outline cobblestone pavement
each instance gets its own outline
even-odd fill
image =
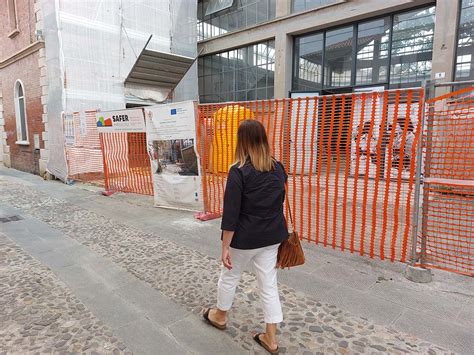
[[[74,352],[105,353],[116,354],[129,353],[124,343],[114,337],[111,331],[88,310],[84,306],[50,270],[38,262],[7,238],[4,234],[0,233],[0,352],[24,354],[29,353],[35,353],[40,354],[58,352]]]
[[[128,226],[115,223],[104,217],[64,201],[53,198],[23,185],[0,179],[0,203],[6,203],[22,210],[92,249],[97,253],[112,260],[165,295],[197,314],[201,311],[201,306],[215,303],[216,287],[220,266],[217,260],[180,246],[153,234],[146,233]],[[280,348],[282,353],[303,354],[391,353],[396,354],[410,353],[443,354],[452,352],[406,334],[402,334],[392,329],[372,324],[369,320],[354,316],[331,305],[321,303],[284,285],[279,285],[285,319],[280,328]],[[252,274],[245,273],[239,286],[226,333],[245,349],[250,352],[261,353],[260,349],[254,345],[249,332],[263,328],[263,311],[260,307],[256,290],[256,280]]]

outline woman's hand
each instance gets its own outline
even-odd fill
[[[230,250],[229,246],[222,245],[222,260],[224,267],[225,267],[229,270],[233,269],[232,268],[232,263],[231,259]]]

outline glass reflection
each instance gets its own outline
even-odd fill
[[[342,87],[351,85],[352,61],[353,26],[350,26],[331,31],[326,32],[325,53],[324,77],[325,87]]]
[[[199,86],[200,102],[206,102],[243,101],[249,100],[273,98],[274,74],[275,67],[274,56],[275,56],[274,41],[268,41],[230,51],[220,53],[203,57],[200,58],[198,71],[199,77]]]

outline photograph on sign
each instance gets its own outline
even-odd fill
[[[171,140],[158,140],[152,141],[152,158],[156,165],[156,169],[154,173],[159,174],[189,176],[198,176],[198,163],[194,148],[194,139],[173,139]]]

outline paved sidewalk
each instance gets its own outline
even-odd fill
[[[30,256],[0,232],[0,353],[5,352],[11,354],[67,352],[106,352],[115,354],[130,353],[123,342],[113,335],[112,331],[91,313],[77,297],[46,267]]]
[[[0,202],[6,214],[19,213],[25,221],[10,222],[10,226],[22,224],[48,235],[57,234],[61,241],[67,241],[69,247],[59,246],[53,250],[57,255],[40,256],[52,251],[40,252],[34,244],[29,251],[50,267],[96,315],[112,328],[121,337],[133,352],[138,333],[128,332],[126,324],[145,322],[147,317],[133,303],[142,302],[142,308],[157,307],[169,311],[170,315],[154,321],[170,331],[169,335],[188,351],[199,353],[212,353],[205,347],[218,342],[234,340],[230,345],[225,345],[228,354],[234,346],[237,352],[258,350],[251,341],[249,332],[264,325],[251,321],[264,318],[257,301],[256,284],[253,275],[245,274],[237,296],[227,337],[221,337],[217,331],[204,327],[198,315],[202,305],[214,301],[219,262],[201,251],[203,244],[202,231],[196,231],[197,225],[209,226],[213,224],[197,224],[186,214],[141,207],[141,200],[130,195],[123,202],[120,195],[112,199],[79,189],[52,182],[42,182],[33,177],[10,171],[0,176]],[[282,284],[281,291],[286,319],[281,328],[281,350],[291,353],[404,352],[443,353],[448,351],[427,342],[356,316]],[[105,295],[98,295],[106,280],[113,280],[117,284],[105,285],[116,297],[109,298]],[[126,309],[131,319],[116,319],[109,315],[118,309]],[[172,242],[169,238],[190,240],[201,248],[191,248]],[[18,228],[8,231],[18,243],[22,243]],[[143,297],[139,287],[145,287],[152,296],[155,291],[159,297]],[[132,304],[125,308],[116,306],[123,296]],[[85,262],[92,256],[100,266],[92,268]],[[116,222],[120,220],[128,222],[132,219],[143,228]],[[65,265],[53,263],[62,254]],[[143,231],[147,227],[154,229],[154,234]],[[118,277],[113,271],[116,267],[120,272]],[[65,261],[73,259],[74,263],[70,265]],[[172,322],[174,316],[182,321]],[[168,320],[173,325],[166,327]]]
[[[28,253],[49,268],[42,266],[37,270],[39,264],[36,260],[25,268],[34,268],[36,275],[46,273],[50,278],[61,279],[80,300],[90,311],[110,327],[114,333],[125,341],[134,353],[153,354],[159,353],[174,354],[197,353],[240,353],[242,349],[229,339],[213,339],[213,330],[201,326],[202,322],[180,305],[173,302],[133,276],[116,264],[96,254],[87,247],[49,227],[48,225],[30,217],[21,210],[1,206],[0,211],[0,218],[11,216],[22,216],[1,226],[1,230]],[[114,348],[112,342],[96,341],[92,338],[81,347],[80,341],[75,342],[68,333],[64,334],[58,331],[59,339],[51,338],[56,341],[52,344],[44,339],[35,339],[33,350],[48,352],[52,348],[59,351],[64,350],[76,352],[91,349],[100,353],[112,350],[116,353],[126,348],[123,343],[115,344],[119,348]],[[184,333],[192,328],[195,337],[205,339],[204,343],[191,338],[176,337],[174,333]],[[49,303],[61,287],[57,286],[43,291]],[[23,273],[14,279],[10,291],[18,290],[24,281]],[[11,249],[12,243],[1,234],[0,248]],[[12,334],[10,350],[18,350],[15,345],[18,340]],[[12,312],[5,298],[6,310],[14,314],[18,314],[16,307]],[[20,330],[21,339],[33,335]],[[25,324],[35,326],[38,322],[34,320]],[[28,299],[35,299],[39,296],[28,294]],[[2,274],[11,275],[6,268]],[[14,263],[10,263],[11,268],[19,267]],[[111,336],[112,332],[108,329],[105,333]],[[95,330],[89,328],[87,322],[85,330]],[[99,333],[94,335],[103,335],[101,328]],[[44,303],[42,308],[49,308]],[[55,333],[52,328],[49,333]]]

